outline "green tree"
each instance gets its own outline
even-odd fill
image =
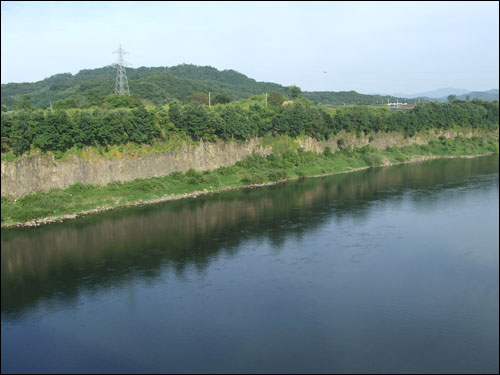
[[[450,95],[447,98],[448,102],[451,103],[457,100],[458,99],[457,95],[452,95],[454,94]]]
[[[169,104],[168,115],[170,120],[177,129],[181,129],[183,127],[182,118],[179,106],[175,101]]]
[[[196,92],[192,94],[187,98],[187,102],[194,103],[200,103],[198,104],[208,105],[209,103],[209,99],[207,94],[200,92]]]
[[[231,98],[228,94],[224,93],[222,93],[216,95],[213,101],[213,104],[226,104],[230,102],[231,102]]]
[[[295,99],[298,98],[301,93],[301,89],[297,86],[293,85],[292,86],[288,86],[286,89],[291,99]]]
[[[32,127],[33,125],[32,120],[33,120],[32,111],[21,110],[16,113],[13,121],[10,135],[12,150],[16,155],[20,155],[29,149],[32,142]]]
[[[284,96],[277,92],[271,92],[268,96],[268,103],[269,105],[278,106],[282,105],[282,104],[284,101]]]
[[[61,110],[52,111],[48,109],[45,113],[44,119],[38,125],[35,130],[33,142],[34,145],[39,148],[43,151],[62,151],[59,146],[60,146],[60,137],[59,126],[61,122],[64,123],[63,113],[66,113]],[[67,139],[62,141],[63,145]]]
[[[103,98],[101,106],[104,108],[119,108],[123,107],[128,108],[136,108],[142,105],[140,98],[135,94],[129,96],[125,95],[111,94]]]
[[[53,105],[53,109],[65,109],[76,108],[78,107],[76,99],[73,97],[69,97],[62,100],[54,102]]]
[[[192,104],[188,104],[184,106],[181,113],[182,117],[182,121],[183,129],[184,130],[195,139],[199,139],[207,133],[211,126],[209,117],[207,111],[203,106],[198,103],[194,103]]]
[[[72,122],[73,126],[73,139],[76,145],[80,148],[86,145],[90,145],[95,139],[96,130],[92,124],[96,117],[87,111],[77,111],[73,116]]]
[[[22,99],[14,104],[14,108],[17,110],[32,110],[33,108],[31,102],[31,97],[28,95],[23,95]]]
[[[3,112],[1,114],[1,151],[2,153],[10,151],[12,139],[11,138],[11,133],[13,126],[13,118],[12,114]]]

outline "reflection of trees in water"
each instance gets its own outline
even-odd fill
[[[480,158],[467,160],[438,160],[428,163],[388,168],[377,168],[351,174],[338,175],[320,179],[309,179],[261,189],[234,191],[156,205],[114,211],[40,228],[2,231],[1,249],[2,275],[2,313],[13,317],[42,301],[70,303],[82,292],[91,293],[138,278],[147,281],[171,270],[180,278],[186,270],[194,268],[202,273],[211,262],[222,254],[228,256],[236,254],[242,242],[250,239],[267,240],[276,248],[280,248],[290,235],[298,238],[320,226],[331,217],[338,221],[349,219],[360,222],[371,213],[372,203],[377,202],[396,204],[403,201],[403,193],[411,189],[420,191],[411,197],[415,203],[424,203],[441,189],[461,185],[471,175],[498,171],[498,158]]]

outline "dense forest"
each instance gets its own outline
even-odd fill
[[[142,100],[146,104],[165,104],[173,100],[185,102],[192,93],[200,92],[225,93],[235,100],[242,99],[255,94],[274,91],[285,93],[285,88],[277,84],[272,83],[258,82],[232,70],[219,71],[211,67],[201,67],[184,64],[174,67],[140,68],[136,69],[126,68],[131,93]],[[46,108],[52,103],[69,98],[75,102],[78,108],[85,108],[101,105],[105,97],[114,92],[116,69],[110,66],[102,68],[82,71],[75,75],[68,73],[58,74],[41,81],[33,83],[16,83],[2,84],[1,97],[1,103],[9,109],[26,94],[30,96],[34,107],[41,108]]]
[[[145,104],[158,105],[166,104],[174,100],[183,103],[187,102],[190,96],[198,92],[216,94],[226,94],[232,100],[240,100],[256,94],[262,94],[266,92],[275,92],[286,95],[291,96],[288,88],[278,84],[266,82],[258,82],[244,75],[233,70],[220,71],[212,67],[203,67],[186,64],[182,64],[174,67],[126,68],[131,93]],[[74,75],[67,73],[58,74],[34,83],[10,83],[1,85],[1,104],[10,110],[14,109],[15,103],[20,101],[23,95],[30,95],[33,107],[44,109],[61,100],[67,108],[70,104],[77,108],[86,108],[102,105],[108,95],[114,93],[116,70],[113,66],[95,69],[83,70]],[[388,99],[392,102],[397,99],[391,96],[365,95],[351,91],[349,92],[304,92],[303,96],[314,102],[334,105],[353,104],[367,104],[386,103]]]
[[[449,103],[421,103],[407,112],[399,111],[393,112],[383,107],[356,106],[324,109],[306,100],[297,100],[291,105],[280,105],[282,99],[266,107],[258,104],[252,104],[245,107],[238,103],[220,104],[209,107],[196,102],[181,105],[174,101],[170,105],[147,108],[139,102],[129,108],[59,109],[48,109],[44,110],[33,108],[25,96],[18,110],[11,112],[1,111],[1,153],[10,152],[19,155],[34,147],[44,151],[62,152],[75,146],[79,148],[91,145],[113,145],[131,142],[139,144],[152,144],[154,140],[167,139],[174,134],[188,135],[195,140],[237,139],[244,140],[265,134],[298,136],[305,135],[318,139],[326,139],[342,130],[355,134],[398,131],[412,137],[417,131],[429,129],[445,129],[458,127],[497,129],[499,119],[499,103],[480,100],[466,101],[456,101]],[[115,99],[131,100],[130,98],[114,96]]]

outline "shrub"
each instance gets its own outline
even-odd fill
[[[223,167],[219,168],[217,172],[221,175],[225,176],[232,175],[236,173],[237,168],[233,166],[229,166],[227,167]]]
[[[345,143],[343,139],[341,138],[337,140],[337,145],[340,150],[342,150],[344,146]]]
[[[268,104],[274,106],[280,106],[284,101],[284,96],[279,93],[275,92],[271,92],[268,96]]]
[[[204,182],[204,179],[202,173],[198,172],[192,168],[185,173],[187,183],[191,185],[193,185],[200,184]]]
[[[248,175],[244,175],[241,179],[241,182],[247,185],[250,184],[260,184],[266,182],[266,178],[264,175],[260,174],[246,174]]]
[[[213,104],[226,104],[230,102],[231,102],[231,98],[228,94],[224,93],[220,93],[222,94],[217,94],[214,99]]]
[[[176,172],[173,172],[168,176],[175,180],[179,181],[183,181],[184,179],[184,174],[178,171],[174,171]]]
[[[374,166],[381,165],[383,164],[383,160],[381,156],[376,154],[367,154],[362,157],[369,166]]]
[[[281,169],[277,169],[268,173],[268,177],[270,181],[279,181],[287,178],[287,174],[285,170]]]
[[[203,177],[203,183],[205,183],[216,187],[220,185],[220,181],[219,176],[218,176],[214,173],[208,173],[210,174],[205,174]]]

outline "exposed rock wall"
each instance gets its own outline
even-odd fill
[[[149,154],[135,159],[103,159],[86,161],[82,158],[74,156],[64,161],[58,161],[48,155],[32,157],[22,157],[15,162],[1,161],[1,194],[17,197],[36,192],[49,190],[55,188],[65,188],[77,183],[97,185],[103,185],[117,181],[125,182],[140,178],[146,178],[164,176],[176,171],[184,172],[191,168],[198,170],[209,170],[224,166],[231,165],[254,153],[269,154],[273,151],[269,147],[262,147],[257,138],[244,143],[231,141],[214,143],[200,142],[199,146],[183,146],[169,152]],[[418,136],[407,139],[400,133],[387,133],[375,135],[371,142],[368,136],[357,137],[352,134],[341,132],[338,136],[327,141],[317,141],[310,138],[298,141],[305,151],[322,152],[327,145],[334,152],[338,149],[337,140],[342,137],[346,146],[360,147],[369,144],[378,149],[383,149],[390,146],[401,146],[417,143],[422,144],[428,141]],[[451,131],[434,135],[443,135],[447,137],[464,136],[472,136],[472,133],[460,134]]]

